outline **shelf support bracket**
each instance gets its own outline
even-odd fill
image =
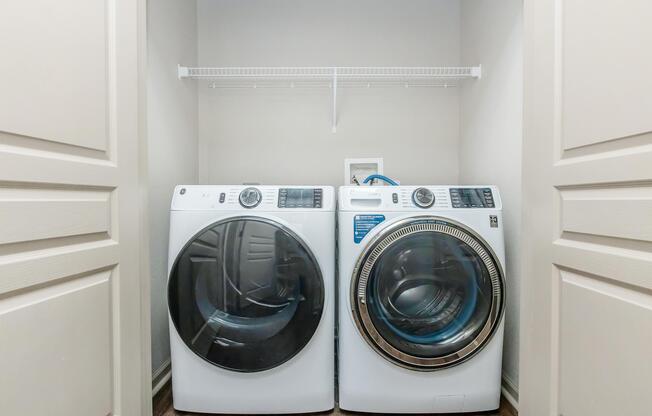
[[[177,71],[178,79],[182,80],[181,79],[189,77],[189,68],[187,67],[181,66],[179,63],[178,66]]]
[[[332,133],[336,133],[337,129],[337,67],[333,68],[332,91],[332,106],[333,104],[332,113]]]
[[[477,67],[472,67],[472,71],[471,72],[472,76],[478,79],[481,79],[482,77],[482,65],[478,65]]]

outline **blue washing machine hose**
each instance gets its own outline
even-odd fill
[[[390,178],[386,176],[378,174],[373,174],[368,176],[368,177],[364,179],[363,183],[367,183],[375,179],[381,180],[391,185],[392,186],[398,186],[398,183]]]

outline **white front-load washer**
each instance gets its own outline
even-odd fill
[[[256,414],[261,413],[297,413],[329,410],[334,407],[334,365],[335,243],[335,194],[331,186],[176,186],[171,206],[169,256],[168,301],[170,324],[173,399],[175,409],[195,412]]]
[[[338,205],[339,251],[339,406],[345,410],[387,413],[440,413],[481,411],[498,409],[500,397],[504,299],[505,295],[503,230],[500,194],[494,186],[377,186],[340,187]]]

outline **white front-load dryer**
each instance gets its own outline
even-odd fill
[[[194,412],[255,414],[260,413],[295,413],[325,411],[334,408],[334,345],[335,263],[335,195],[332,186],[176,186],[171,206],[169,256],[168,301],[170,324],[173,400],[175,409]]]
[[[505,294],[503,229],[500,194],[494,186],[392,186],[374,187],[340,187],[338,208],[339,248],[339,406],[344,410],[387,413],[431,413],[472,412],[498,409],[500,396],[504,298]]]

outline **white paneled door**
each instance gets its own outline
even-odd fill
[[[142,40],[143,1],[125,0],[22,0],[0,2],[0,415],[47,416],[140,415],[149,413],[145,379],[149,379],[146,309],[141,298],[140,260],[139,135],[139,50]]]
[[[652,3],[648,0],[525,0],[525,68],[524,218],[525,261],[522,300],[520,415],[633,416],[652,415],[652,46]]]

